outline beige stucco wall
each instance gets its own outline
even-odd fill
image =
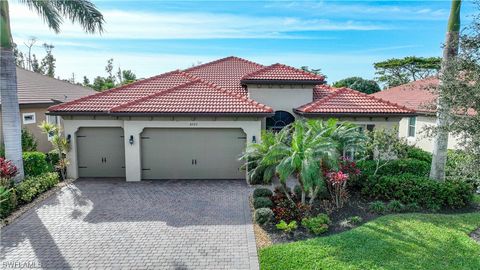
[[[70,162],[68,169],[68,176],[72,178],[78,178],[78,172],[76,144],[75,134],[80,127],[122,127],[124,131],[125,147],[125,159],[126,181],[141,181],[141,157],[140,136],[144,128],[239,128],[243,130],[247,137],[247,143],[251,143],[254,136],[257,142],[260,140],[261,130],[261,118],[249,117],[153,117],[137,118],[121,117],[117,118],[111,117],[63,117],[65,136],[71,135],[71,149],[68,155]],[[134,139],[134,144],[130,145],[129,140],[132,135]]]
[[[435,125],[436,117],[434,116],[417,116],[416,124],[415,137],[408,137],[408,126],[409,118],[407,117],[403,118],[400,122],[399,129],[399,133],[400,137],[406,138],[408,143],[416,146],[426,151],[433,152],[433,138],[429,137],[427,133],[426,129]],[[451,149],[459,149],[460,138],[451,134],[449,135],[448,148]]]
[[[52,148],[51,144],[48,140],[47,135],[42,133],[41,129],[37,126],[47,119],[45,113],[47,110],[48,106],[40,107],[36,107],[20,106],[20,117],[22,124],[22,128],[26,129],[34,135],[37,140],[38,145],[37,149],[38,151],[47,152],[51,150]],[[35,113],[36,120],[35,123],[27,124],[23,124],[23,116],[22,118],[23,113]],[[0,141],[3,145],[3,139],[2,128],[0,130]],[[1,127],[1,116],[0,118],[0,127]]]
[[[293,112],[293,109],[311,102],[313,101],[313,85],[258,85],[254,84],[252,85],[247,85],[248,93],[249,98],[272,107],[274,111],[283,110],[281,111],[286,111],[297,117]]]

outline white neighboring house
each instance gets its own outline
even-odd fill
[[[355,122],[365,129],[390,128],[397,125],[403,117],[415,115],[414,111],[347,88],[332,88],[324,85],[324,78],[295,68],[279,64],[266,66],[236,57],[228,57],[184,70],[173,71],[49,108],[50,114],[62,116],[66,135],[71,144],[71,150],[68,155],[70,162],[68,169],[69,177],[125,177],[127,181],[139,181],[145,179],[244,179],[247,175],[241,168],[243,162],[238,159],[248,143],[260,142],[262,129],[278,130],[299,118],[327,119],[332,117]]]
[[[401,120],[399,126],[399,136],[406,138],[409,143],[429,152],[433,152],[433,138],[427,135],[428,127],[434,126],[436,122],[436,113],[435,109],[436,95],[430,90],[438,86],[439,81],[438,78],[432,77],[425,79],[412,82],[375,93],[370,95],[378,98],[401,105],[414,110],[419,114],[416,116],[406,117]],[[448,149],[459,149],[461,140],[458,136],[449,134]]]

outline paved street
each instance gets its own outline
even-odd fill
[[[244,181],[224,180],[149,181],[134,183],[128,183],[120,179],[81,179],[66,187],[23,215],[11,224],[1,229],[1,248],[0,259],[3,268],[23,266],[31,266],[51,269],[56,268],[76,268],[197,269],[258,269],[258,263],[254,237],[248,205],[248,187]]]

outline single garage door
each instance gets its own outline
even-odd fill
[[[245,148],[246,143],[246,139],[245,135],[241,129],[167,129],[151,128],[143,130],[141,144],[142,158],[142,179],[245,179],[245,172],[240,168],[244,162],[238,160]]]
[[[96,127],[94,128],[80,128],[77,133],[76,137],[77,139],[78,167],[79,175],[81,177],[125,177],[125,162],[124,139],[123,128],[110,128]]]

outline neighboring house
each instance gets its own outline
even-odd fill
[[[259,142],[263,129],[279,130],[299,117],[325,119],[333,117],[356,122],[367,130],[376,127],[391,127],[398,124],[403,117],[416,114],[411,110],[347,88],[337,89],[323,86],[324,78],[298,69],[279,64],[265,66],[236,57],[228,57],[180,71],[173,71],[70,102],[50,107],[50,115],[62,116],[66,135],[71,143],[68,172],[70,177],[126,177],[126,181],[139,181],[143,179],[232,179],[245,178],[245,172],[240,168],[243,162],[237,159],[245,149],[247,143]]]
[[[55,104],[73,100],[96,93],[94,90],[39,74],[17,67],[17,75],[18,95],[22,125],[22,128],[26,129],[32,133],[37,140],[38,144],[37,151],[47,152],[51,150],[51,146],[47,135],[43,134],[38,126],[41,122],[46,121],[53,123],[59,123],[59,117],[46,115],[47,108]],[[0,128],[0,142],[3,146],[3,140],[2,129]],[[0,126],[1,128],[1,117],[0,119]]]
[[[406,117],[401,120],[399,126],[399,135],[406,138],[409,143],[430,152],[433,152],[433,138],[428,135],[428,128],[436,125],[436,95],[432,90],[438,86],[439,82],[437,78],[433,77],[416,81],[371,94],[375,97],[402,105],[408,108],[415,110],[418,114],[417,116]],[[451,134],[449,136],[448,149],[459,149],[460,138]]]

